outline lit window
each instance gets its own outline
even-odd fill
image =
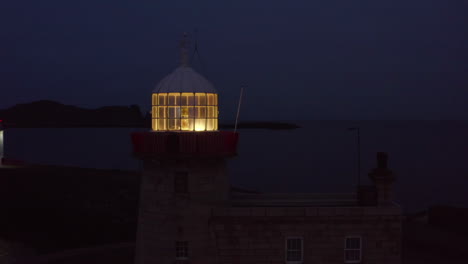
[[[175,173],[174,182],[174,189],[175,193],[188,193],[188,173],[186,172],[177,172]]]
[[[286,238],[286,262],[289,263],[302,263],[303,261],[303,238],[299,237],[290,237]]]
[[[361,261],[361,254],[362,244],[361,237],[360,237],[354,236],[356,237],[347,237],[345,238],[345,242],[344,257],[345,263],[360,263]]]
[[[218,96],[214,93],[161,93],[152,95],[152,107],[153,131],[159,131],[216,131],[218,128]]]
[[[175,246],[176,260],[187,260],[188,258],[188,242],[186,241],[176,241]]]

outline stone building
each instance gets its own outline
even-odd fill
[[[369,175],[373,182],[373,186],[360,186],[354,194],[295,194],[261,193],[240,190],[230,186],[226,166],[227,160],[236,155],[237,132],[218,130],[218,106],[217,93],[212,84],[188,66],[186,42],[181,43],[181,65],[158,84],[152,95],[152,131],[132,133],[134,153],[143,163],[136,251],[136,264],[150,264],[189,263],[194,264],[237,263],[241,264],[282,263],[298,264],[303,263],[331,264],[336,263],[398,264],[401,257],[401,208],[392,202],[391,187],[394,180],[393,174],[387,167],[387,155],[379,152],[377,167]]]

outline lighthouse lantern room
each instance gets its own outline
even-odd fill
[[[218,95],[216,90],[212,84],[205,78],[189,67],[188,58],[187,38],[185,34],[180,46],[181,52],[180,56],[181,60],[180,66],[158,83],[152,94],[152,131],[214,131],[218,130]]]
[[[238,132],[218,130],[218,94],[211,83],[188,66],[187,46],[186,35],[181,42],[181,65],[169,75],[161,80],[151,95],[152,105],[152,131],[140,131],[132,133],[133,152],[136,157],[142,160],[142,170],[139,214],[136,249],[136,264],[157,263],[165,264],[187,262],[189,258],[191,263],[215,263],[206,259],[215,259],[216,249],[206,245],[212,234],[207,224],[213,207],[228,203],[230,189],[226,161],[237,154]]]

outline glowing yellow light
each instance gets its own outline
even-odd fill
[[[187,107],[182,107],[181,110],[181,117],[184,118],[188,118],[189,116],[189,108]]]
[[[152,112],[152,129],[156,131],[212,131],[218,129],[218,95],[213,93],[161,93],[159,94],[152,94],[152,101],[153,105]]]
[[[158,105],[167,105],[167,94],[165,93],[160,93],[162,94],[157,94],[158,98]],[[154,95],[156,95],[155,93]]]
[[[196,119],[195,124],[195,131],[202,131],[206,130],[206,119]]]
[[[157,129],[162,131],[167,130],[167,119],[158,119],[158,125]]]

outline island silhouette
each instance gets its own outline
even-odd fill
[[[110,127],[132,127],[151,128],[151,117],[150,113],[144,114],[138,105],[122,106],[105,106],[92,109],[63,104],[59,102],[48,100],[42,100],[29,103],[15,105],[9,108],[0,110],[0,119],[4,120],[5,126],[10,127]],[[237,127],[240,129],[272,129],[276,130],[283,129],[295,129],[300,127],[297,124],[282,122],[251,121],[253,122],[240,122]],[[219,124],[221,129],[233,129],[235,125],[227,122]]]

